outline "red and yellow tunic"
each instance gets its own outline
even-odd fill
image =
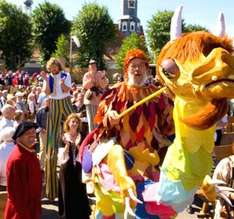
[[[106,112],[109,110],[114,110],[121,113],[134,104],[157,90],[157,86],[151,85],[140,87],[130,86],[123,82],[114,86],[105,96],[100,103],[95,119],[95,121],[99,126],[99,131],[98,139],[105,138],[115,137],[119,145],[121,145],[125,151],[133,157],[134,161],[134,167],[128,170],[128,175],[139,180],[153,177],[152,173],[157,170],[155,166],[162,162],[166,151],[166,147],[171,143],[167,138],[167,136],[173,133],[172,110],[173,103],[167,96],[162,95],[138,107],[133,111],[123,117],[118,125],[112,127],[108,120]]]

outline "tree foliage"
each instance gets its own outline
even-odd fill
[[[184,32],[188,32],[201,31],[208,31],[208,29],[200,25],[196,25],[195,23],[195,25],[189,24],[185,26],[184,31]]]
[[[147,34],[147,38],[151,49],[156,55],[157,56],[162,48],[170,39],[170,29],[171,19],[173,15],[174,11],[163,10],[165,11],[159,11],[154,15],[150,21],[148,21]],[[183,19],[182,22],[182,31],[185,32],[189,32],[203,30],[207,31],[207,29],[199,25],[190,25],[192,24],[186,25]]]
[[[51,55],[54,57],[59,58],[64,60],[65,64],[65,66],[68,66],[69,64],[69,50],[70,42],[68,37],[67,37],[63,34],[61,34],[58,39],[56,45],[56,49],[54,53]]]
[[[128,37],[127,37],[124,39],[119,51],[117,55],[116,56],[116,61],[118,70],[123,68],[124,57],[125,58],[127,51],[129,51],[131,49],[137,48],[141,49],[147,53],[148,55],[148,53],[145,42],[144,36],[139,36],[135,33],[133,33]]]
[[[7,68],[14,69],[22,65],[31,56],[32,52],[32,38],[31,31],[32,29],[30,19],[25,13],[23,13],[21,9],[12,4],[8,3],[4,0],[0,0],[0,49],[2,52],[2,57],[4,58]]]
[[[80,42],[81,46],[79,49],[79,56],[78,65],[82,66],[87,66],[88,60],[92,58],[97,60],[98,66],[102,68],[104,67],[104,63],[103,56],[105,53],[106,47],[110,41],[114,39],[116,31],[115,26],[108,12],[107,8],[103,6],[99,6],[98,4],[94,3],[89,3],[84,5],[77,16],[74,20],[72,30],[73,34],[77,36]]]
[[[169,11],[166,10],[162,11],[158,11],[152,18],[148,23],[147,30],[146,30],[148,42],[151,49],[155,54],[159,54],[159,53],[161,49],[170,38],[170,26],[171,18],[173,15],[173,11]]]
[[[45,2],[41,4],[32,12],[33,32],[35,42],[39,47],[40,48],[42,57],[41,57],[43,62],[44,62],[49,59],[51,55],[56,49],[56,43],[58,39],[58,37],[62,34],[68,34],[70,30],[70,22],[66,19],[63,11],[58,5],[49,3],[50,2]]]

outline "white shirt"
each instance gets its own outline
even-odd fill
[[[70,96],[70,92],[64,93],[62,90],[61,85],[60,87],[61,76],[61,72],[56,75],[53,75],[54,81],[53,89],[54,91],[49,96],[50,99],[57,99],[55,100],[63,99],[69,96]],[[71,77],[69,73],[67,72],[66,71],[67,77],[65,79],[65,84],[66,86],[71,88],[72,83],[71,81]],[[55,90],[56,92],[56,93],[54,92]]]
[[[39,95],[38,100],[37,98],[37,102],[40,109],[42,107],[47,96],[45,92],[41,92]]]
[[[13,142],[3,142],[5,143],[0,144],[0,184],[1,186],[5,186],[7,185],[6,168],[7,161],[9,156],[15,145]]]
[[[231,182],[233,176],[232,169],[234,166],[234,155],[232,155],[222,159],[218,164],[215,169],[213,176],[214,181],[215,180],[218,179],[223,181],[227,183],[227,184]],[[229,184],[228,187],[230,186]]]
[[[2,118],[0,121],[0,130],[4,129],[2,128],[10,127],[14,127],[15,125],[14,120],[9,120],[3,117]]]
[[[28,101],[29,110],[31,114],[35,113],[35,109],[36,111],[35,107],[36,109],[34,102],[35,101]]]

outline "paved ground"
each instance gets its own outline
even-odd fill
[[[50,202],[43,201],[43,205],[41,206],[43,206],[42,215],[41,219],[59,219],[58,214],[58,209],[56,205],[54,204],[48,203]],[[185,211],[183,212],[176,217],[178,219],[195,219],[198,218],[194,215],[189,214]]]
[[[45,200],[42,200],[42,215],[41,219],[59,219],[58,214],[58,210],[57,203],[51,203]]]

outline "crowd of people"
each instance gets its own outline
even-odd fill
[[[0,74],[0,108],[1,112],[0,127],[1,132],[0,137],[0,188],[2,192],[7,190],[8,196],[4,218],[13,218],[17,215],[20,218],[39,218],[40,212],[39,201],[42,196],[37,194],[42,192],[42,195],[53,201],[55,198],[59,197],[59,213],[62,218],[75,218],[83,212],[83,218],[89,218],[91,212],[86,194],[86,188],[81,179],[81,165],[78,159],[79,146],[88,133],[94,128],[93,119],[102,94],[108,89],[109,81],[106,76],[106,71],[97,71],[97,64],[95,60],[90,60],[88,70],[83,79],[83,84],[79,85],[73,82],[69,73],[64,70],[60,60],[52,58],[47,62],[47,72],[44,71],[30,75],[26,72],[19,70],[13,73],[12,71],[5,71]],[[38,214],[31,208],[25,209],[28,201],[33,202],[38,210]],[[74,200],[77,200],[84,205],[77,210]],[[59,181],[57,179],[57,166],[60,166]],[[39,169],[34,154],[39,160]],[[29,189],[29,184],[34,184],[35,187]],[[22,193],[23,192],[25,199],[21,199]],[[32,142],[28,142],[33,139],[33,148]],[[31,175],[31,171],[36,173]],[[18,177],[19,180],[13,181]],[[9,163],[12,158],[12,164]]]
[[[158,179],[160,166],[174,133],[172,117],[173,100],[164,94],[150,102],[139,107],[121,119],[119,115],[137,102],[160,89],[148,73],[149,67],[149,61],[141,50],[136,49],[129,52],[125,59],[123,77],[116,75],[118,83],[110,85],[105,71],[98,71],[96,60],[90,59],[88,71],[83,77],[82,86],[72,82],[71,75],[66,72],[58,59],[52,57],[47,63],[47,72],[43,71],[32,76],[25,72],[3,72],[0,76],[0,108],[1,112],[0,127],[0,191],[7,190],[8,195],[6,205],[4,219],[39,219],[41,214],[41,198],[44,196],[53,201],[57,196],[59,203],[59,214],[61,219],[89,218],[91,211],[86,190],[92,178],[98,178],[98,182],[91,192],[96,196],[96,217],[100,218],[107,215],[111,217],[121,215],[124,208],[122,199],[128,194],[134,199],[133,190],[142,191],[142,182]],[[114,138],[114,147],[108,151],[109,157],[105,158],[106,154],[98,149],[98,144]],[[99,157],[99,167],[91,177],[92,161],[90,151],[94,151],[93,156]],[[135,207],[140,219],[148,216],[147,209],[142,209],[141,204]],[[120,163],[112,162],[122,156],[126,162]],[[110,180],[110,168],[117,182]],[[57,166],[61,168],[57,175]]]

